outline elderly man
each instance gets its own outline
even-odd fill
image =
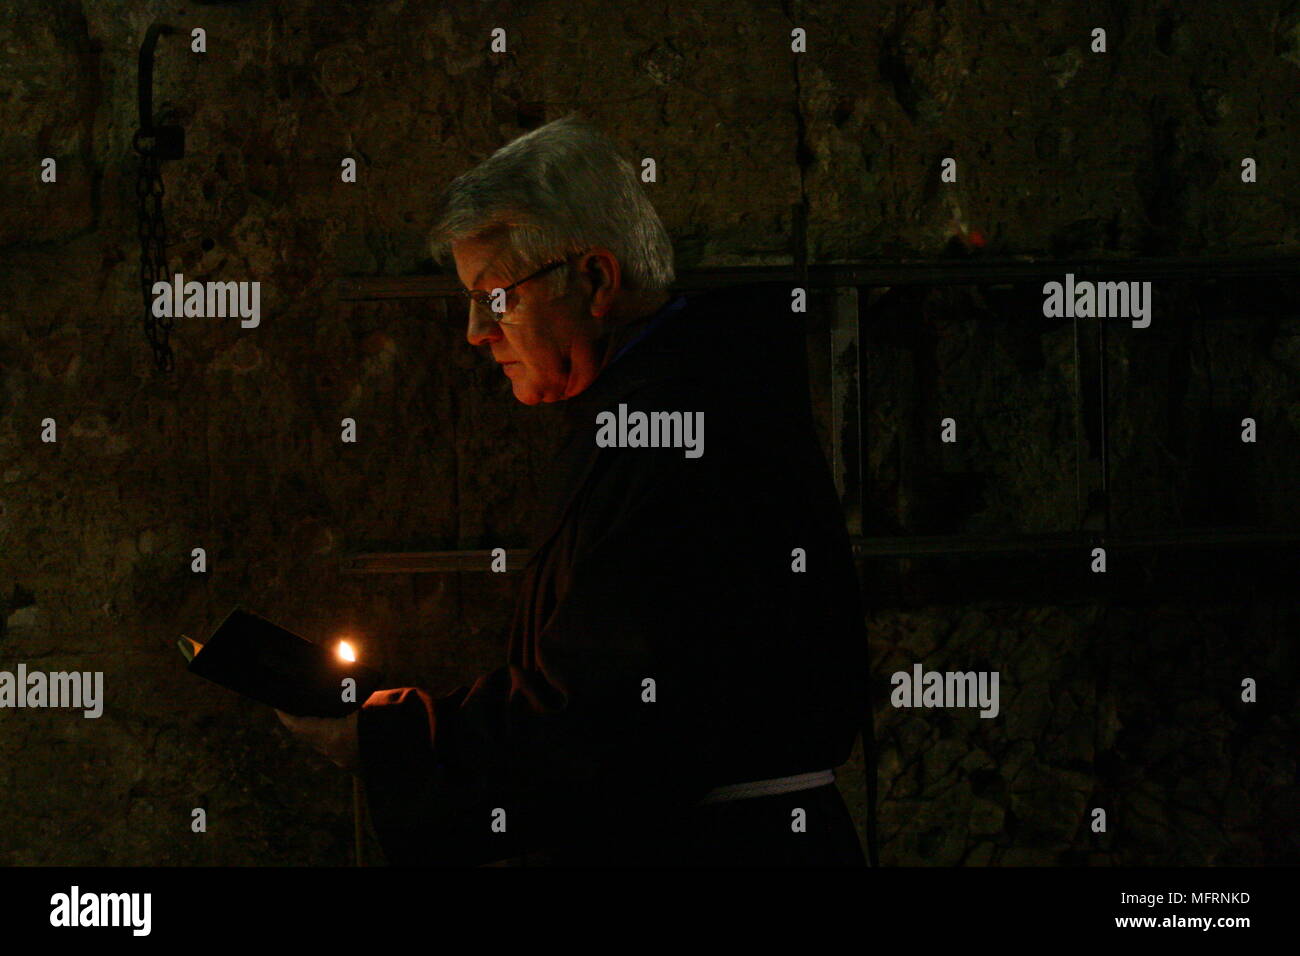
[[[393,863],[481,863],[506,859],[573,865],[862,865],[855,827],[834,784],[833,768],[845,762],[866,711],[867,659],[856,576],[837,496],[815,435],[801,363],[802,333],[788,311],[789,289],[727,290],[695,296],[674,295],[671,242],[631,168],[607,137],[577,117],[565,117],[520,137],[450,184],[435,231],[436,255],[450,253],[470,301],[468,339],[498,363],[519,402],[564,402],[570,432],[536,515],[533,556],[524,572],[505,665],[444,697],[413,688],[379,691],[348,721],[284,720],[364,781],[377,833]]]

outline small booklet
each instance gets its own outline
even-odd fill
[[[342,658],[336,651],[309,641],[239,606],[233,609],[205,644],[184,636],[178,642],[190,672],[257,701],[296,716],[343,717],[356,710],[378,689],[382,678],[376,669]]]

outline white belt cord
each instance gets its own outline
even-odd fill
[[[700,805],[799,791],[834,783],[835,777],[832,768],[826,770],[804,773],[786,777],[726,785],[709,791],[701,801]]]

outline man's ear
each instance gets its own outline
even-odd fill
[[[593,316],[602,318],[608,316],[613,308],[615,298],[621,286],[621,267],[616,257],[608,249],[598,248],[589,253],[584,258],[580,267],[592,290],[591,312]]]

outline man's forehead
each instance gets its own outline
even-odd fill
[[[496,266],[501,254],[499,252],[491,255],[486,263],[473,278],[472,284],[477,285],[484,276],[490,274],[495,275]]]
[[[477,263],[482,263],[469,281],[470,288],[476,287],[485,275],[493,274],[502,256],[501,244],[482,241],[466,241],[453,244],[453,254],[465,259],[467,268],[474,269]]]

